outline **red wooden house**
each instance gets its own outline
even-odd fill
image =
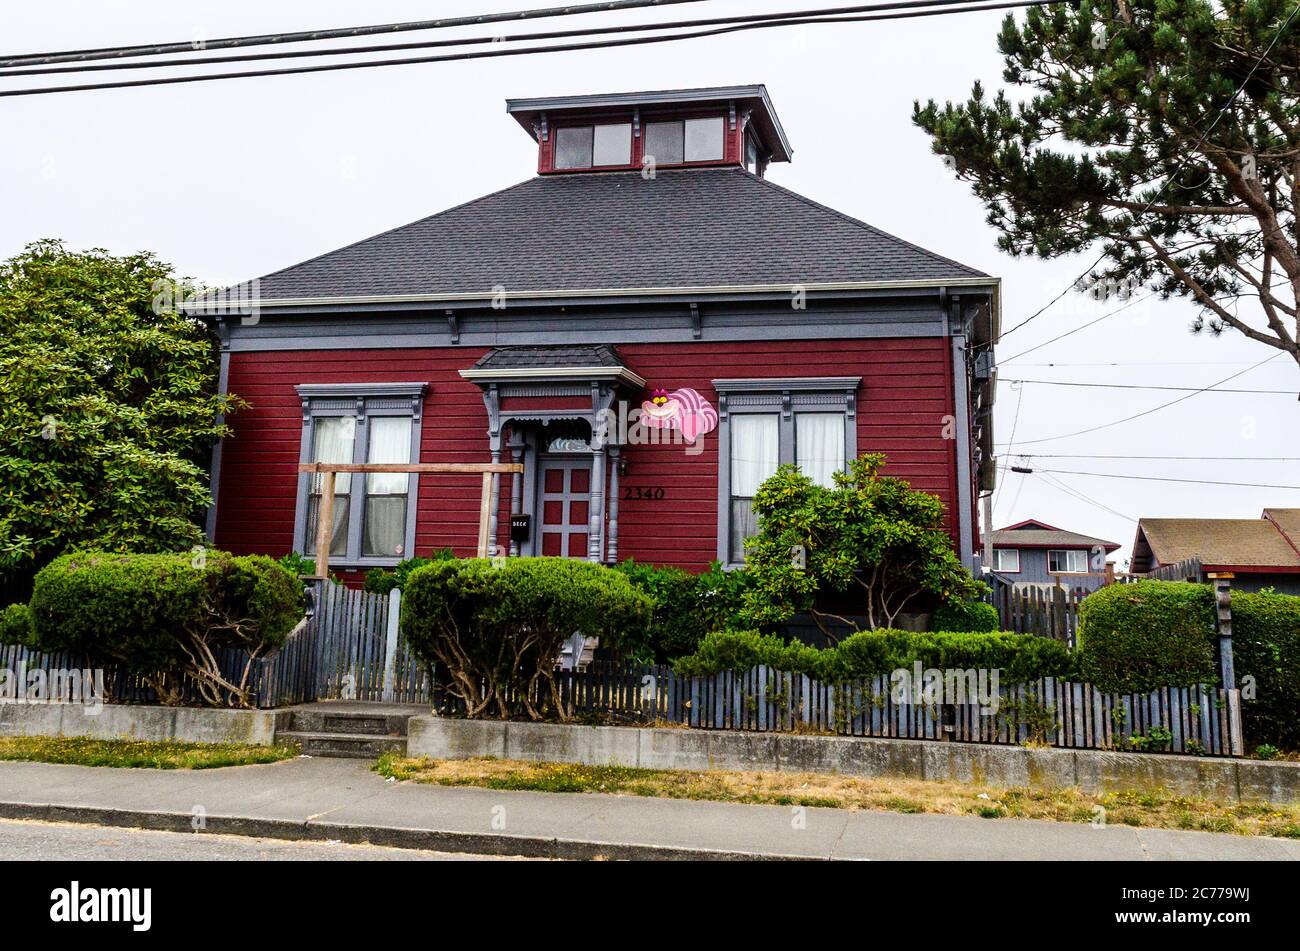
[[[974,498],[991,483],[991,349],[997,333],[998,280],[901,240],[767,181],[768,166],[791,160],[791,148],[763,85],[508,101],[507,108],[539,150],[537,177],[264,277],[244,288],[257,305],[247,314],[209,305],[222,336],[222,386],[249,401],[214,458],[214,507],[208,525],[217,546],[239,552],[312,552],[319,477],[299,474],[300,462],[519,462],[525,474],[497,476],[491,534],[496,545],[518,554],[560,554],[609,562],[626,558],[698,569],[715,560],[736,564],[756,523],[749,505],[755,488],[782,462],[794,462],[823,483],[857,453],[884,451],[892,473],[943,499],[953,540],[968,565],[976,548]],[[479,486],[476,476],[386,474],[338,477],[331,566],[343,571],[386,565],[443,547],[472,554],[478,528]]]

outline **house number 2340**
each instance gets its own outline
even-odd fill
[[[661,487],[629,486],[625,488],[623,499],[628,501],[635,500],[662,500],[665,496],[665,490]]]

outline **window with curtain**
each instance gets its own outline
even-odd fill
[[[303,405],[304,419],[301,459],[305,462],[365,464],[369,463],[407,464],[416,461],[412,447],[418,444],[426,384],[419,382],[299,384],[294,387]],[[355,567],[392,565],[412,555],[415,499],[418,476],[406,472],[348,473],[336,473],[329,557],[332,565]],[[313,473],[300,476],[293,549],[314,557],[324,475]]]
[[[730,561],[734,563],[744,562],[744,541],[758,533],[757,519],[753,509],[753,498],[761,484],[774,473],[779,464],[780,454],[779,416],[775,414],[743,414],[733,416],[730,421],[730,472],[731,518]]]
[[[745,561],[744,541],[758,533],[758,520],[753,511],[753,498],[760,485],[781,465],[794,465],[817,484],[833,489],[835,473],[845,471],[848,461],[857,455],[857,394],[862,377],[825,377],[733,378],[711,380],[719,398],[719,485],[717,534],[719,559],[732,566]]]
[[[795,437],[796,447],[796,462],[801,472],[817,484],[829,488],[834,488],[833,474],[845,470],[845,428],[843,413],[798,413],[796,417]]]
[[[313,445],[310,462],[349,463],[353,461],[356,421],[355,416],[348,415],[316,418],[312,432]],[[333,528],[331,537],[330,556],[341,556],[346,554],[348,539],[351,473],[336,473],[335,478],[335,495],[332,513]],[[307,521],[303,549],[306,554],[315,555],[320,505],[324,474],[313,474],[310,478]]]
[[[366,473],[362,551],[364,556],[401,557],[405,555],[407,504],[410,475],[406,473]],[[367,462],[376,463],[406,463],[410,461],[411,421],[409,417],[377,416],[370,418]]]

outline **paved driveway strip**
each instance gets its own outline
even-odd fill
[[[388,782],[362,761],[300,758],[279,763],[194,771],[102,768],[0,761],[0,816],[189,831],[198,823],[203,831],[296,839],[331,839],[401,847],[569,858],[704,858],[927,859],[1190,859],[1223,860],[1300,859],[1300,842],[1281,839],[1040,821],[752,805],[608,795],[520,792]]]

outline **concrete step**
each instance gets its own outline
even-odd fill
[[[359,712],[341,712],[325,710],[299,710],[293,710],[289,729],[294,732],[340,734],[355,734],[375,736],[406,736],[408,715],[378,714]]]
[[[408,740],[403,736],[381,735],[370,735],[351,732],[340,733],[299,731],[283,731],[276,734],[277,741],[292,742],[298,745],[302,753],[310,756],[364,759],[374,759],[387,752],[394,752],[405,755]]]

